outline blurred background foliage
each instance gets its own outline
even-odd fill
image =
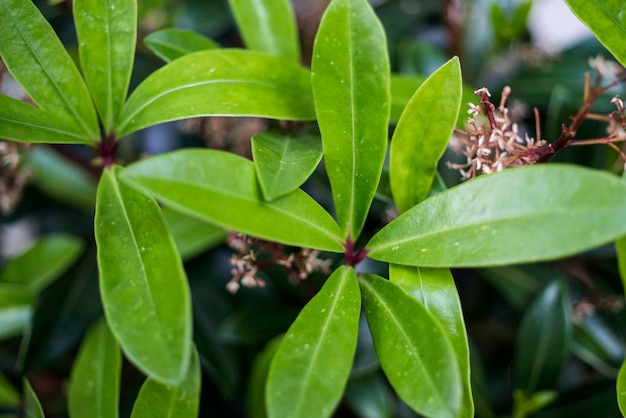
[[[626,316],[614,249],[610,245],[564,260],[534,265],[454,271],[471,343],[476,417],[619,417],[614,383],[625,352]],[[0,285],[0,343],[0,369],[7,379],[0,379],[0,416],[15,416],[20,378],[26,374],[50,417],[66,417],[66,389],[70,369],[87,327],[101,315],[92,220],[95,188],[100,169],[92,163],[95,157],[91,149],[72,146],[24,146],[0,142],[0,256]],[[575,31],[581,27],[568,13],[561,1],[469,0],[376,0],[371,2],[386,29],[393,72],[411,78],[394,90],[394,104],[408,100],[421,80],[453,55],[460,56],[467,90],[488,87],[497,101],[505,84],[513,88],[509,105],[516,113],[522,130],[535,137],[534,107],[538,108],[543,139],[552,142],[582,103],[584,73],[591,71],[587,60],[599,54],[611,57],[594,38]],[[273,265],[260,273],[267,283],[264,288],[243,288],[233,295],[226,290],[234,250],[225,245],[225,232],[166,210],[166,214],[185,260],[194,300],[194,334],[204,370],[201,417],[261,417],[262,385],[278,336],[286,330],[304,304],[316,293],[325,277],[319,272],[302,281],[294,280],[281,268]],[[139,38],[131,88],[164,63],[144,46],[143,37],[166,26],[190,29],[206,35],[224,47],[243,47],[226,0],[139,0]],[[250,156],[249,138],[273,122],[249,118],[213,118],[166,124],[143,130],[121,144],[118,159],[126,164],[144,155],[192,146],[219,148]],[[337,417],[412,417],[416,416],[394,396],[379,367],[366,326],[362,328],[352,376]],[[623,165],[615,151],[603,146],[566,148],[556,160],[620,173]],[[327,1],[293,0],[301,35],[304,65],[308,65],[316,29]],[[70,1],[36,2],[74,57],[77,50]],[[44,278],[27,295],[10,288],[10,263],[20,259]],[[143,376],[126,361],[122,378],[121,417],[128,416]],[[392,212],[383,182],[363,235],[369,235],[387,221]],[[41,257],[26,248],[43,238],[72,247],[66,259]],[[330,193],[322,167],[304,186],[317,199],[329,207]],[[465,159],[450,149],[441,161],[440,180],[449,187],[461,181],[459,173],[447,168],[445,162]],[[604,136],[604,124],[587,120],[579,133],[580,139]],[[593,109],[597,114],[614,110],[609,101],[621,88],[598,100]],[[19,96],[19,89],[4,70],[0,91]],[[386,275],[385,268],[366,259],[368,271]],[[565,41],[552,39],[549,31],[572,33]],[[302,128],[316,134],[315,124]]]

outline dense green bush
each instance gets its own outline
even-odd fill
[[[374,8],[365,0],[293,3],[282,0],[171,4],[138,4],[133,0],[74,0],[72,7],[33,4],[30,0],[0,0],[0,55],[6,67],[1,86],[12,94],[0,94],[0,188],[7,227],[30,225],[36,238],[27,250],[4,259],[0,273],[0,335],[5,339],[1,353],[0,405],[5,416],[123,416],[394,417],[615,416],[626,403],[620,368],[623,358],[623,299],[619,276],[626,247],[626,184],[622,179],[626,117],[619,93],[626,74],[622,66],[599,57],[591,60],[592,73],[584,76],[579,64],[602,49],[595,41],[554,57],[537,56],[527,39],[526,23],[532,3],[435,2],[385,1]],[[620,63],[626,62],[624,7],[618,2],[566,1]],[[218,35],[216,42],[194,31],[162,27],[179,25]],[[517,97],[537,108],[525,116]],[[247,49],[220,47],[237,45],[237,32]],[[229,9],[239,32],[230,31]],[[179,120],[180,131],[163,123]]]

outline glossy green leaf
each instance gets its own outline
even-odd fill
[[[104,129],[107,134],[113,130],[115,121],[124,103],[127,93],[134,61],[137,26],[137,0],[74,0],[73,5],[73,12],[78,40],[78,49],[82,70],[99,114]]]
[[[118,412],[120,377],[122,364],[121,353],[117,342],[104,321],[99,321],[91,327],[82,344],[72,369],[68,398],[68,409],[71,418],[118,418]]]
[[[390,151],[390,181],[393,198],[399,211],[404,212],[427,197],[435,177],[438,162],[446,148],[455,126],[460,106],[462,81],[459,60],[455,57],[430,76],[414,94],[404,111],[393,134]]]
[[[229,4],[246,47],[250,49],[285,58],[296,62],[300,62],[300,47],[297,27],[293,9],[289,0],[229,0]]]
[[[12,140],[26,142],[67,143],[83,143],[93,139],[76,127],[73,122],[60,118],[59,115],[44,110],[27,103],[14,99],[3,94],[0,94],[0,137]]]
[[[200,116],[255,116],[276,119],[299,120],[315,120],[309,71],[285,59],[245,50],[216,49],[192,53],[171,62],[155,72],[140,84],[127,101],[119,120],[118,129],[119,138],[149,126],[169,121]]]
[[[467,337],[461,304],[453,277],[449,269],[433,269],[391,264],[389,268],[389,277],[391,282],[399,286],[421,303],[442,326],[451,343],[462,378],[463,392],[459,417],[474,417],[474,408],[470,380],[470,357]]]
[[[616,388],[617,394],[617,399],[620,411],[622,415],[626,415],[626,362],[624,362],[619,371]]]
[[[24,418],[45,418],[44,415],[43,410],[39,401],[36,394],[28,381],[24,378]]]
[[[380,363],[389,381],[403,401],[417,412],[428,417],[460,417],[463,386],[456,355],[447,332],[432,315],[427,308],[395,284],[378,276],[365,273],[359,281],[363,298],[363,304]]]
[[[27,287],[33,292],[39,292],[69,268],[78,258],[83,250],[83,244],[81,240],[73,236],[62,234],[52,234],[41,238],[30,248],[9,262],[0,273],[0,282],[20,284]]]
[[[98,190],[95,220],[95,235],[98,248],[98,261],[101,296],[108,325],[118,341],[127,358],[149,376],[168,384],[175,384],[183,378],[188,368],[191,349],[191,307],[190,294],[182,264],[157,203],[149,196],[132,188],[118,180],[119,167],[103,171]]]
[[[136,400],[132,411],[131,418],[193,418],[198,416],[200,398],[201,382],[201,374],[199,358],[197,353],[194,349],[185,375],[182,381],[176,386],[166,385],[153,379],[149,379],[143,384]]]
[[[150,50],[167,63],[190,53],[211,49],[219,48],[218,44],[206,37],[190,30],[174,28],[167,28],[152,33],[144,38],[143,42]]]
[[[624,293],[626,294],[626,235],[625,235],[618,238],[615,243],[615,247],[617,258],[619,271]]]
[[[172,235],[179,253],[183,260],[191,258],[225,241],[227,233],[223,228],[216,226],[181,213],[166,207],[161,209],[169,230]]]
[[[269,204],[263,200],[257,181],[254,165],[251,161],[226,152],[210,150],[188,149],[150,158],[128,167],[122,174],[123,178],[147,190],[165,203],[182,212],[237,231],[265,239],[292,245],[338,252],[343,252],[339,228],[330,215],[316,202],[300,189]]]
[[[565,0],[565,2],[576,16],[592,31],[597,38],[615,57],[622,65],[626,65],[626,44],[622,41],[626,35],[626,6],[622,0]]]
[[[33,180],[42,191],[64,202],[90,209],[95,208],[96,182],[87,170],[57,152],[51,147],[41,145],[33,148],[27,157],[27,164],[33,176]]]
[[[14,408],[18,407],[20,403],[20,398],[19,394],[11,382],[2,374],[0,374],[0,407],[7,408],[7,407]]]
[[[567,256],[609,242],[626,233],[626,184],[614,175],[575,166],[552,164],[517,168],[477,178],[433,196],[401,215],[375,235],[367,245],[369,256],[375,259],[399,264],[435,267],[486,266],[537,261]]]
[[[389,64],[384,31],[374,12],[366,0],[332,0],[324,15],[315,40],[312,62],[312,81],[318,122],[322,136],[325,164],[330,181],[339,224],[348,238],[356,242],[363,226],[380,178],[387,145],[387,128],[390,110],[389,75]]]
[[[32,100],[45,110],[53,114],[57,120],[70,122],[82,136],[83,141],[95,140],[99,138],[98,121],[87,89],[76,67],[49,24],[30,0],[1,0],[0,5],[0,54],[10,72],[26,91]]]
[[[251,418],[267,418],[265,395],[266,397],[266,384],[272,359],[279,347],[283,336],[279,336],[270,341],[256,357],[253,362],[252,367],[248,381],[246,399],[246,403],[248,414]]]
[[[0,338],[9,338],[20,334],[29,324],[31,320],[33,309],[33,296],[31,291],[27,288],[20,285],[5,283],[0,283]]]
[[[344,266],[336,270],[328,279],[321,290],[303,309],[284,337],[270,367],[266,396],[269,417],[275,418],[330,417],[340,400],[349,375],[357,341],[357,335],[360,312],[360,298],[356,275],[352,268]]]
[[[287,194],[299,188],[311,175],[319,163],[322,157],[321,141],[308,137],[298,137],[270,132],[265,132],[252,137],[252,153],[259,182],[265,199],[271,201]]]
[[[562,368],[568,356],[572,333],[571,314],[571,304],[565,282],[554,281],[544,289],[526,312],[523,319],[518,332],[513,373],[514,384],[516,388],[524,389],[528,395],[542,389],[553,389],[558,379]]]

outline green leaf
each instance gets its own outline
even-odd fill
[[[618,266],[624,292],[626,293],[626,235],[625,235],[618,238],[615,243],[616,254],[617,256]]]
[[[171,28],[167,28],[152,33],[144,38],[143,42],[151,51],[166,62],[169,62],[188,54],[204,50],[219,48],[218,44],[206,37],[190,30]]]
[[[222,228],[186,215],[166,207],[162,211],[169,230],[172,235],[177,248],[180,255],[183,260],[189,259],[225,241],[226,237],[226,231]]]
[[[198,416],[200,398],[201,382],[201,372],[198,354],[194,348],[185,376],[182,381],[177,386],[166,385],[153,379],[148,379],[142,386],[139,393],[131,414],[131,418],[153,418],[157,417],[178,418],[192,418]]]
[[[259,344],[267,341],[276,335],[284,333],[298,316],[299,310],[281,305],[275,304],[262,303],[260,304],[248,304],[236,310],[222,321],[218,329],[220,340],[229,345],[249,345],[258,346]]]
[[[392,74],[390,78],[391,109],[390,114],[390,122],[394,124],[398,122],[407,105],[417,89],[422,85],[426,78],[420,75],[406,75]]]
[[[467,335],[464,322],[462,308],[453,277],[449,269],[432,269],[408,266],[403,266],[391,264],[389,268],[389,280],[400,287],[424,306],[443,328],[451,343],[455,354],[455,359],[461,372],[463,391],[459,417],[474,417],[474,409],[470,379],[470,356]]]
[[[544,289],[526,312],[523,319],[518,332],[513,373],[514,384],[516,388],[524,389],[528,395],[542,389],[553,389],[558,379],[562,368],[568,357],[572,331],[570,302],[566,284],[560,281],[554,281]]]
[[[344,266],[336,270],[328,279],[320,291],[303,309],[284,337],[270,367],[266,396],[269,417],[311,418],[316,417],[330,417],[339,402],[348,379],[356,347],[358,326],[360,311],[360,296],[355,272],[352,268]]]
[[[82,344],[76,360],[72,369],[68,398],[68,408],[71,418],[97,418],[118,417],[119,390],[122,361],[118,344],[104,321],[99,321],[91,327]]]
[[[573,339],[571,349],[572,353],[599,372],[608,377],[615,377],[617,374],[622,361],[624,357],[624,349],[620,339],[606,323],[597,315],[583,315],[579,322],[573,325]]]
[[[246,45],[250,49],[285,58],[296,62],[300,62],[300,47],[297,27],[293,9],[289,0],[229,0],[229,4],[242,37]]]
[[[82,136],[84,142],[95,140],[99,138],[97,118],[87,89],[76,67],[49,24],[30,0],[1,0],[0,8],[0,54],[10,72],[26,91],[32,100],[45,110],[53,114],[54,118],[60,121],[70,122]]]
[[[537,261],[567,256],[609,242],[626,233],[626,184],[614,175],[575,166],[552,164],[517,168],[477,178],[433,196],[409,210],[378,232],[367,245],[371,258],[392,263],[433,267],[487,266]]]
[[[435,177],[438,162],[442,155],[453,132],[459,113],[462,83],[459,60],[455,57],[430,76],[414,94],[404,111],[393,134],[390,152],[390,184],[395,203],[400,212],[404,212],[427,197]]]
[[[389,381],[402,400],[418,413],[430,417],[459,417],[463,387],[455,353],[447,333],[442,326],[432,315],[427,308],[395,284],[376,275],[364,274],[359,280],[366,316],[380,363]]]
[[[172,208],[215,224],[261,238],[291,245],[338,252],[343,252],[339,228],[330,215],[303,191],[299,190],[270,203],[264,201],[258,185],[253,162],[241,157],[221,151],[199,149],[193,150],[188,149],[154,157],[132,165],[122,173],[123,178],[147,190]]]
[[[0,338],[9,338],[20,334],[30,323],[33,311],[33,296],[31,291],[27,288],[23,286],[14,284],[0,283]]]
[[[126,185],[118,180],[119,167],[104,170],[98,189],[95,220],[95,234],[98,252],[101,297],[108,324],[128,359],[147,375],[165,383],[172,384],[179,383],[187,371],[191,349],[191,307],[190,294],[182,264],[157,203],[150,197]]]
[[[114,127],[114,123],[123,106],[127,93],[134,61],[137,25],[137,0],[74,0],[73,5],[73,12],[78,40],[78,49],[82,70],[92,95],[106,134],[110,133]]]
[[[298,120],[315,120],[309,72],[296,64],[284,59],[246,50],[216,49],[192,53],[171,62],[155,72],[140,84],[127,101],[119,120],[118,129],[119,138],[149,126],[169,121],[200,116],[254,116],[277,119]]]
[[[350,379],[346,391],[345,401],[358,417],[363,418],[390,418],[394,417],[394,413],[393,396],[388,384],[382,375],[378,373],[359,378]]]
[[[32,173],[34,181],[42,191],[62,201],[84,208],[91,209],[95,207],[96,183],[90,173],[84,168],[58,153],[51,147],[41,145],[33,148],[27,156],[27,163]]]
[[[315,40],[312,62],[312,81],[318,121],[322,136],[325,164],[330,181],[339,224],[348,238],[355,242],[363,226],[380,178],[387,145],[387,128],[390,110],[389,75],[389,64],[384,31],[374,12],[366,0],[333,0],[324,15]]]
[[[9,262],[0,273],[0,282],[20,284],[27,287],[34,293],[39,292],[69,268],[78,258],[83,250],[83,244],[81,240],[73,236],[62,234],[52,234],[41,238],[30,248]]]
[[[6,407],[15,408],[19,406],[20,402],[20,398],[19,394],[11,382],[2,374],[0,374],[0,407]]]
[[[29,382],[25,378],[23,382],[24,388],[24,414],[25,418],[45,418],[41,405],[36,395]]]
[[[314,171],[322,157],[321,143],[316,139],[308,137],[298,137],[270,132],[265,132],[251,137],[252,145],[252,152],[257,174],[264,198],[270,202],[299,188],[309,177]]]
[[[616,387],[617,395],[617,399],[620,411],[622,415],[626,415],[626,362],[624,362],[621,367],[617,378],[617,383]]]
[[[272,359],[279,347],[283,337],[279,336],[267,343],[263,349],[255,358],[252,364],[252,367],[248,381],[246,399],[246,403],[248,414],[251,418],[267,418],[265,395],[266,397],[266,384]]]
[[[626,35],[626,8],[622,0],[565,0],[565,2],[576,16],[589,28],[598,39],[615,57],[622,65],[626,65],[626,44],[622,41]]]
[[[530,416],[545,408],[556,400],[558,393],[552,390],[544,390],[534,393],[529,396],[523,389],[516,389],[513,394],[514,401],[513,408],[513,418],[524,417]]]
[[[0,93],[0,137],[16,141],[29,142],[68,143],[82,143],[91,141],[93,138],[76,128],[73,122],[61,118],[56,114],[4,95]]]

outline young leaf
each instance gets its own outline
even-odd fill
[[[25,418],[45,418],[41,405],[36,395],[29,382],[25,378],[23,382],[24,388],[24,414]]]
[[[178,249],[179,254],[183,260],[192,258],[200,253],[213,247],[225,241],[227,233],[223,228],[208,223],[186,215],[169,208],[161,208],[169,230],[172,235]]]
[[[3,0],[0,5],[0,54],[10,72],[27,92],[32,100],[58,120],[70,121],[83,138],[84,142],[99,139],[98,121],[87,89],[74,63],[48,23],[30,0]]]
[[[195,349],[194,349],[184,378],[178,385],[174,386],[166,385],[150,378],[143,384],[136,400],[131,414],[131,418],[152,418],[156,417],[179,418],[193,418],[198,416],[200,398],[201,380],[201,374],[199,358]]]
[[[157,203],[150,197],[126,185],[118,180],[119,167],[103,171],[98,190],[95,220],[95,234],[98,251],[101,296],[107,322],[125,354],[137,367],[149,376],[168,384],[175,384],[181,381],[188,367],[191,348],[191,309],[190,294],[182,264]]]
[[[82,70],[92,95],[106,134],[113,130],[115,121],[125,101],[133,65],[136,40],[137,14],[137,0],[74,0],[73,5],[73,11],[76,27],[79,54]]]
[[[429,77],[414,94],[404,111],[393,134],[390,152],[390,183],[394,200],[399,211],[404,212],[427,197],[434,179],[438,162],[442,155],[453,132],[458,116],[460,106],[462,82],[459,60],[455,57],[449,61]]]
[[[392,263],[436,267],[486,266],[538,261],[570,255],[609,242],[626,233],[626,183],[611,174],[574,166],[552,164],[517,168],[481,177],[435,195],[401,215],[375,235],[367,245],[370,257]]]
[[[314,45],[312,64],[312,81],[318,121],[322,137],[325,163],[330,181],[339,224],[348,238],[356,242],[362,228],[379,181],[387,146],[387,127],[390,109],[389,76],[389,62],[384,31],[372,9],[366,0],[332,0],[324,15]]]
[[[250,49],[285,58],[296,62],[300,62],[300,46],[294,13],[289,0],[229,0],[229,4],[234,16],[246,46]]]
[[[474,408],[470,380],[470,359],[469,349],[462,309],[454,280],[449,269],[432,269],[408,266],[393,265],[389,266],[389,277],[391,282],[399,286],[427,308],[433,318],[441,324],[451,343],[455,354],[455,359],[459,367],[463,389],[460,412],[458,417],[474,417]]]
[[[99,321],[91,327],[82,344],[79,353],[72,369],[68,398],[68,408],[71,418],[118,418],[119,389],[121,369],[121,354],[117,342],[104,321]]]
[[[264,202],[256,178],[254,164],[250,161],[230,153],[212,150],[188,149],[154,157],[132,165],[121,174],[124,179],[147,190],[172,208],[215,224],[261,238],[291,245],[338,252],[343,252],[339,228],[330,215],[303,191],[298,190],[273,202]]]
[[[375,275],[365,274],[359,280],[366,315],[380,363],[389,381],[403,401],[418,413],[430,417],[460,417],[461,397],[463,388],[456,355],[446,332],[439,323],[425,307],[395,284]]]
[[[118,123],[118,136],[122,137],[145,127],[169,121],[200,116],[254,116],[278,119],[297,120],[315,120],[309,72],[296,64],[281,58],[244,50],[225,50],[217,49],[192,53],[171,62],[155,72],[140,84],[130,97],[124,107]]]
[[[171,28],[167,28],[152,33],[144,38],[143,42],[151,51],[166,62],[169,62],[188,54],[204,50],[219,48],[219,45],[210,39],[190,30]]]
[[[9,338],[20,334],[30,323],[33,310],[33,294],[25,286],[4,283],[0,283],[0,338]]]
[[[69,268],[78,258],[83,250],[83,244],[81,240],[73,236],[61,234],[53,234],[41,238],[29,249],[9,262],[0,273],[0,282],[20,284],[29,288],[32,292],[37,293]]]
[[[352,268],[344,266],[336,270],[328,279],[321,290],[305,307],[285,335],[270,367],[266,396],[269,417],[274,418],[284,417],[297,418],[330,417],[340,400],[350,372],[353,357],[356,349],[358,325],[360,313],[360,296],[355,272]]]
[[[620,411],[622,415],[626,415],[626,363],[625,361],[619,371],[616,388],[617,392],[617,399]]]
[[[570,303],[566,284],[560,281],[555,281],[546,287],[525,314],[518,333],[513,374],[515,387],[525,390],[527,394],[532,394],[541,389],[552,389],[558,380],[560,372],[568,356],[572,331]]]
[[[297,189],[310,177],[322,158],[321,142],[313,138],[288,136],[270,132],[265,132],[251,137],[252,145],[252,151],[257,175],[264,197],[268,201],[272,201]]]
[[[624,4],[622,0],[565,0],[565,2],[576,16],[591,30],[598,39],[615,57],[622,65],[626,65],[626,44],[622,41],[626,35],[626,17],[624,13]]]

